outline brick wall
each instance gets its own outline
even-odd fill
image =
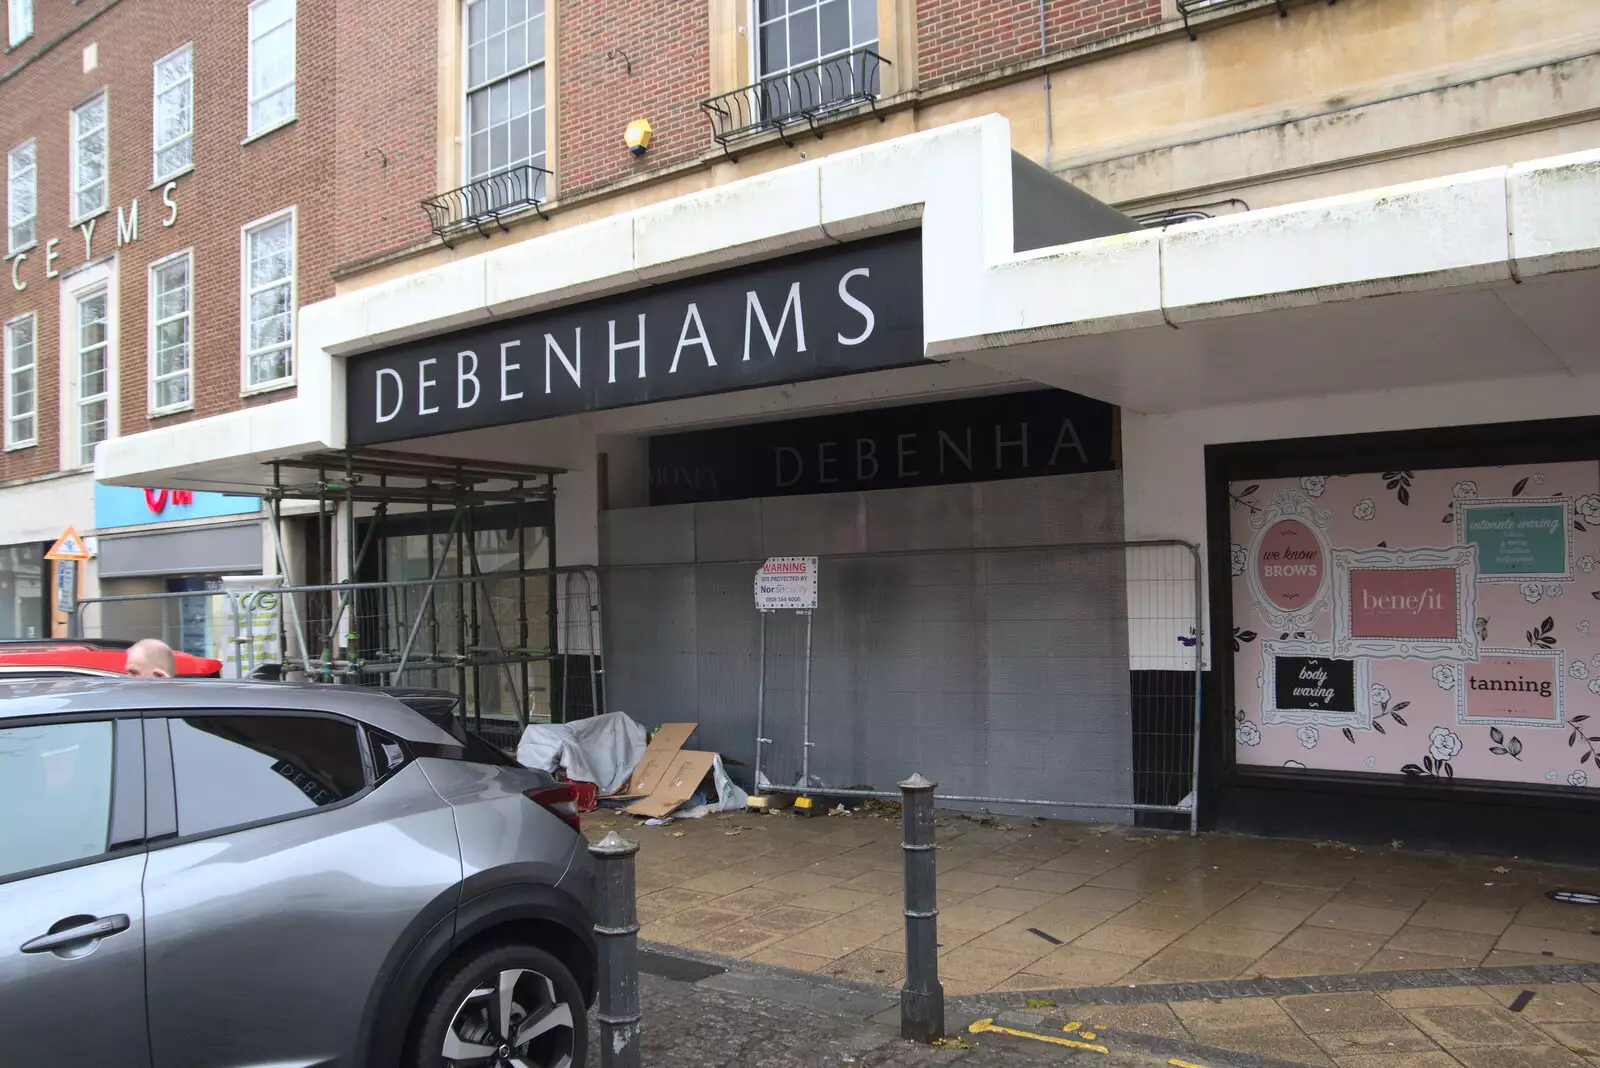
[[[338,0],[338,92],[332,189],[337,215],[335,264],[346,264],[428,239],[431,230],[419,202],[436,192],[438,4],[433,0]]]
[[[102,4],[39,3],[38,35],[11,55],[0,88],[0,152],[33,137],[38,145],[38,243],[17,271],[27,290],[0,283],[0,319],[31,310],[37,314],[38,445],[0,455],[0,481],[56,471],[60,454],[58,400],[61,366],[76,356],[61,353],[61,283],[85,262],[82,233],[69,226],[69,114],[72,107],[103,87],[109,89],[110,210],[96,219],[92,251],[97,260],[115,252],[121,333],[116,355],[119,435],[293,397],[293,388],[246,398],[240,396],[241,225],[289,206],[298,208],[297,294],[300,307],[332,295],[331,268],[344,259],[415,241],[427,231],[416,202],[433,189],[435,6],[425,0],[298,0],[296,121],[245,145],[247,134],[247,0],[126,0]],[[182,249],[193,249],[193,412],[150,418],[147,342],[148,264]],[[152,63],[188,41],[194,48],[194,169],[176,180],[177,223],[163,228],[162,190],[152,185]],[[117,249],[117,210],[138,198],[140,220],[137,241]],[[57,237],[59,279],[45,278],[45,244]],[[98,69],[84,73],[84,46],[97,45]],[[427,17],[392,18],[402,1]],[[65,42],[45,51],[45,42],[78,26]]]
[[[917,7],[919,76],[924,89],[986,72],[1016,62],[1034,58],[1040,54],[1040,6],[1037,0],[919,0]],[[1045,23],[1047,49],[1055,52],[1160,22],[1161,0],[1047,0]]]
[[[705,0],[550,0],[559,3],[559,157],[558,190],[563,196],[692,158],[713,144],[698,104],[710,94],[709,8]],[[642,116],[651,122],[654,136],[648,154],[636,161],[622,142],[626,124]],[[620,56],[607,60],[606,53],[621,48],[631,60],[632,74]]]
[[[69,111],[99,88],[110,90],[110,211],[97,219],[93,255],[117,254],[120,313],[118,433],[124,434],[292,397],[292,389],[249,398],[240,397],[240,225],[291,205],[298,207],[298,299],[301,307],[332,295],[331,269],[427,239],[429,229],[418,202],[436,191],[438,0],[298,0],[297,122],[247,145],[247,0],[85,0],[80,4],[39,1],[35,36],[0,61],[0,151],[33,137],[38,141],[39,241],[19,270],[26,292],[0,283],[0,319],[30,310],[37,314],[38,445],[0,456],[0,482],[54,471],[60,454],[57,404],[62,360],[60,282],[44,276],[45,242],[59,238],[57,266],[64,274],[84,265],[83,238],[68,223]],[[548,0],[557,19],[557,189],[568,196],[695,157],[713,145],[698,106],[710,91],[710,24],[707,0]],[[1037,7],[1031,0],[920,0],[918,30],[922,82],[929,87],[1031,57],[1039,50]],[[193,412],[148,417],[147,266],[156,258],[187,248],[194,249]],[[162,190],[151,187],[152,62],[187,41],[195,45],[195,170],[177,180],[178,221],[163,228]],[[1053,51],[1158,20],[1160,0],[1048,0],[1049,46]],[[621,144],[624,126],[640,116],[653,122],[651,152],[637,160]],[[140,201],[138,241],[117,250],[116,210]],[[98,48],[98,68],[83,72],[84,47]]]

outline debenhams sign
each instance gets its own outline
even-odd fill
[[[369,445],[554,416],[917,364],[923,357],[920,235],[914,232],[845,245],[641,290],[600,301],[493,323],[353,358],[349,370],[348,438],[353,445]]]

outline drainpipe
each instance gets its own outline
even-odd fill
[[[1049,70],[1046,66],[1043,70],[1046,136],[1044,163],[1045,169],[1053,173],[1052,163],[1053,151],[1053,125],[1051,79]],[[1039,6],[1040,44],[1040,52],[1042,60],[1047,54],[1046,19],[1047,11],[1047,0],[1040,0]]]

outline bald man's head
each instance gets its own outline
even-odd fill
[[[131,677],[175,677],[177,673],[175,658],[172,650],[166,643],[156,639],[145,639],[137,642],[128,649],[125,670]]]

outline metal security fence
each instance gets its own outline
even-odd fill
[[[1111,811],[1179,814],[1193,828],[1201,675],[1200,567],[1197,547],[1176,541],[1112,542],[832,554],[820,556],[819,604],[814,613],[757,612],[751,584],[760,561],[642,564],[602,568],[613,705],[648,723],[691,718],[700,724],[699,745],[742,761],[740,778],[783,790],[842,796],[852,790],[889,795],[906,767],[918,767],[940,782],[940,795],[998,811],[1082,818]]]
[[[495,740],[512,743],[526,722],[579,719],[605,711],[598,573],[591,567],[533,569],[405,580],[286,586],[268,578],[225,580],[216,589],[177,593],[145,593],[79,599],[70,623],[75,637],[133,639],[158,636],[176,648],[222,660],[226,677],[246,677],[277,665],[283,678],[355,685],[403,685],[448,689],[463,697],[466,710]]]

